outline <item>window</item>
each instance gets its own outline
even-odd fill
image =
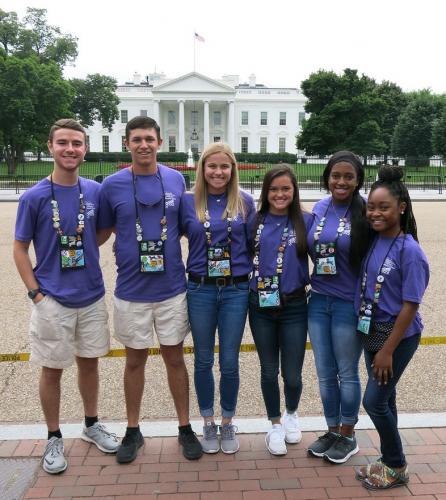
[[[125,143],[126,138],[125,136],[121,136],[121,146],[122,152],[127,152],[127,149]]]
[[[147,114],[147,110],[140,110],[140,115],[141,117],[145,117],[149,116]]]
[[[213,114],[213,120],[214,126],[220,126],[221,124],[221,112],[219,111],[214,111]]]
[[[279,140],[279,153],[285,153],[286,151],[286,138],[284,137],[280,137]]]
[[[279,125],[286,125],[286,112],[280,112],[279,121]]]
[[[267,137],[261,137],[260,140],[260,153],[267,153]]]
[[[299,112],[298,118],[298,122],[300,126],[305,119],[305,112]]]
[[[120,111],[121,117],[121,123],[127,123],[128,121],[128,110],[122,110]]]
[[[267,116],[267,112],[263,111],[261,112],[260,125],[267,125],[267,120],[268,122]]]
[[[219,136],[214,136],[213,138],[213,142],[221,142],[221,137]]]
[[[249,125],[249,115],[248,111],[242,111],[241,114],[241,125]]]
[[[108,153],[109,151],[109,136],[102,136],[102,152]]]
[[[244,153],[248,153],[248,137],[241,137],[241,152]]]
[[[195,110],[191,112],[191,124],[193,128],[197,128],[198,126],[198,111],[195,111]]]
[[[172,110],[169,110],[168,113],[168,125],[175,125],[176,123],[176,112]]]
[[[176,136],[169,136],[168,140],[169,148],[169,152],[176,152]]]

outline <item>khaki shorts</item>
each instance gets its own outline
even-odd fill
[[[136,349],[145,349],[154,346],[154,333],[155,331],[160,345],[172,346],[180,344],[185,338],[190,330],[187,311],[186,293],[185,292],[161,302],[147,302],[143,303],[127,301],[114,297],[114,324],[115,336],[124,346]]]
[[[62,305],[47,294],[39,303],[33,305],[30,324],[30,331],[31,353],[30,361],[44,367],[60,369],[66,368],[72,365],[75,356],[89,358],[94,358],[102,356],[108,353],[110,349],[110,334],[108,324],[108,315],[105,303],[104,297],[89,306],[78,308],[69,308]]]

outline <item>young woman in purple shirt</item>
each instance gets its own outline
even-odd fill
[[[361,391],[358,366],[362,350],[362,343],[356,332],[357,316],[354,307],[354,297],[361,261],[367,249],[370,230],[365,215],[365,202],[359,194],[364,178],[364,168],[358,157],[349,151],[339,151],[331,157],[323,173],[324,186],[332,195],[315,204],[313,209],[314,221],[308,233],[309,252],[314,264],[311,280],[312,291],[308,306],[308,329],[314,355],[321,397],[328,431],[308,447],[309,454],[336,463],[343,463],[359,450],[354,433],[354,427],[357,421],[361,399]]]
[[[232,420],[235,413],[239,387],[239,351],[245,325],[248,306],[248,276],[252,268],[252,262],[248,247],[249,222],[256,215],[253,198],[239,189],[236,158],[227,144],[217,142],[206,147],[199,159],[194,192],[184,194],[181,201],[181,219],[182,231],[189,240],[187,298],[189,318],[194,342],[195,360],[194,380],[200,412],[204,420],[202,446],[204,453],[217,453],[221,448],[224,453],[236,453],[240,446]],[[217,426],[214,419],[214,379],[213,375],[215,336],[218,327],[219,341],[220,399],[222,416],[221,425]]]
[[[399,167],[384,166],[380,169],[378,179],[371,188],[367,205],[367,217],[376,236],[362,264],[360,281],[355,299],[355,307],[358,314],[358,336],[362,338],[366,365],[369,377],[363,399],[363,405],[378,431],[381,443],[381,459],[357,470],[355,475],[367,489],[376,490],[387,489],[406,484],[409,480],[408,470],[397,425],[396,386],[406,367],[417,349],[423,327],[418,309],[429,280],[429,267],[426,257],[418,243],[416,224],[408,191],[402,182],[403,170]]]
[[[286,443],[299,443],[302,437],[298,421],[297,410],[302,390],[302,368],[305,354],[307,331],[307,310],[306,287],[309,281],[306,232],[306,226],[311,224],[311,215],[303,212],[300,205],[298,188],[295,174],[288,165],[277,165],[267,172],[264,178],[260,199],[260,204],[254,231],[254,272],[250,282],[249,319],[261,366],[261,387],[268,417],[272,425],[265,438],[267,448],[272,455],[283,455],[287,453]],[[280,408],[279,367],[284,384],[285,410],[282,417]]]

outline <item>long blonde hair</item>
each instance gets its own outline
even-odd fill
[[[239,213],[245,219],[245,204],[239,188],[239,181],[237,161],[233,152],[227,143],[220,142],[216,142],[208,145],[203,151],[199,159],[196,174],[196,181],[194,191],[195,210],[197,217],[201,222],[205,222],[205,211],[207,203],[207,183],[204,177],[204,170],[206,161],[208,157],[216,153],[223,153],[227,155],[230,160],[232,166],[231,171],[231,176],[227,188],[227,204],[221,218],[229,216],[234,217]]]

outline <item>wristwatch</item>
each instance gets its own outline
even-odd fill
[[[40,288],[35,288],[37,289],[33,289],[29,290],[27,296],[28,294],[29,299],[33,300],[40,292],[41,294],[41,292]]]

